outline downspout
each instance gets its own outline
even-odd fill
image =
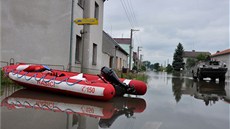
[[[72,48],[73,34],[73,21],[74,7],[74,0],[72,0],[71,5],[71,26],[70,30],[71,28],[70,33],[70,44],[69,57],[69,67],[68,71],[71,71],[72,61]]]

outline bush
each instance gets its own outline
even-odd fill
[[[13,84],[13,83],[9,78],[5,77],[4,72],[3,73],[2,69],[0,69],[1,71],[1,78],[0,82],[1,80],[1,85]]]
[[[131,72],[123,73],[120,71],[115,71],[115,72],[118,76],[120,78],[133,79],[143,81],[147,83],[148,76],[146,74],[142,73],[133,73]]]

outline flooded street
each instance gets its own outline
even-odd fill
[[[128,96],[114,99],[108,102],[104,102],[89,100],[49,93],[50,92],[33,91],[25,89],[21,89],[14,86],[7,86],[3,87],[1,110],[1,129],[82,129],[100,129],[104,128],[115,129],[219,129],[229,129],[230,118],[229,117],[230,89],[230,78],[226,79],[225,83],[219,85],[218,78],[215,83],[208,80],[200,81],[196,81],[191,78],[178,74],[156,73],[149,71],[148,90],[145,96]]]

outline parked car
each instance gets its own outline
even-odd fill
[[[212,79],[210,80],[216,80],[214,79],[219,78],[220,83],[225,81],[225,75],[227,71],[227,68],[225,63],[220,61],[206,61],[204,62],[200,62],[192,68],[192,75],[194,79],[198,79],[197,78],[200,80],[203,80],[203,78],[207,78],[208,77]]]

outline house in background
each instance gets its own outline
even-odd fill
[[[211,59],[213,60],[222,61],[225,63],[226,63],[228,70],[229,71],[225,74],[228,76],[230,76],[230,49],[228,49],[221,51],[217,51],[217,52],[211,55]]]
[[[63,69],[80,72],[98,74],[102,66],[102,54],[103,56],[102,47],[103,23],[103,12],[105,0],[28,0],[13,0],[7,1],[1,1],[2,6],[1,11],[2,16],[1,25],[2,38],[1,43],[1,66],[8,62],[14,63],[19,62],[41,64],[47,64],[57,69]],[[83,25],[72,24],[71,17],[73,14],[73,19],[78,18],[97,18],[99,25]],[[73,32],[71,36],[71,31]]]
[[[210,52],[198,51],[193,50],[191,51],[184,51],[182,55],[183,59],[184,64],[185,63],[184,67],[185,66],[184,68],[188,70],[188,68],[189,70],[191,66],[190,65],[188,61],[188,59],[193,59],[194,60],[195,59],[196,60],[199,55],[211,56],[210,55],[212,54]]]
[[[202,54],[202,55],[206,55],[210,56],[212,54],[209,52],[197,51],[194,50],[190,51],[184,51],[183,56],[182,54],[184,61],[185,64],[187,61],[187,59],[191,58],[192,59],[196,59],[197,57],[198,56]]]
[[[130,53],[130,50],[131,38],[114,38],[115,41],[129,54],[127,65],[129,66],[130,63],[131,65],[130,66],[131,70],[132,69],[134,61],[133,63],[133,52]],[[130,59],[131,56],[131,60]],[[131,61],[131,63],[129,62]]]
[[[103,53],[103,57],[102,64],[105,66],[115,69],[122,70],[122,68],[127,68],[128,66],[127,61],[128,63],[128,53],[113,39],[110,35],[105,32],[103,32],[103,47],[102,49]]]

